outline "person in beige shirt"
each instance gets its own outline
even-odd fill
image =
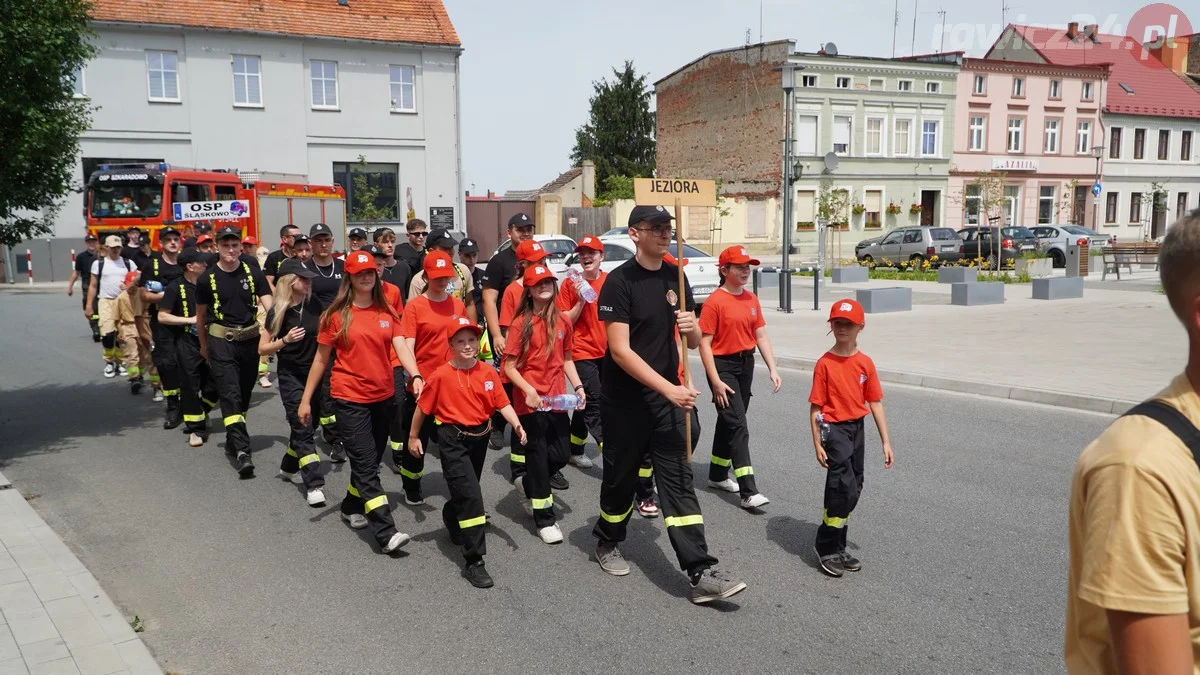
[[[1200,470],[1192,449],[1167,427],[1143,414],[1121,416],[1082,453],[1075,466],[1069,512],[1070,559],[1064,655],[1068,673],[1120,673],[1124,675],[1200,674]],[[1200,426],[1200,230],[1200,211],[1194,211],[1170,227],[1158,259],[1164,292],[1190,337],[1187,369],[1152,399],[1169,405],[1193,425]]]

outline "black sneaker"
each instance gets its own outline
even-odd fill
[[[130,391],[132,395],[136,395],[140,393],[143,385],[143,379],[139,376],[130,381]]]
[[[480,588],[490,588],[494,586],[494,582],[488,573],[482,560],[477,562],[467,565],[463,573],[464,576],[473,587]]]
[[[174,409],[168,409],[163,423],[163,429],[174,429],[178,427],[183,423],[181,408],[176,408]]]
[[[334,463],[343,463],[347,461],[347,456],[344,444],[340,441],[336,441],[332,443],[329,453],[330,461]]]
[[[813,547],[818,556],[819,564],[821,571],[829,576],[837,578],[843,576],[845,569],[842,562],[842,555],[840,552],[828,554],[823,556]]]
[[[450,541],[455,545],[462,545],[462,540],[461,531],[458,523],[452,520],[448,510],[442,509],[442,515],[443,521],[449,534]]]
[[[236,465],[238,473],[241,478],[252,478],[254,475],[254,467],[250,454],[243,452],[237,453],[236,461]]]
[[[562,491],[568,490],[570,486],[569,482],[562,473],[561,471],[557,471],[549,478],[550,485],[553,490]]]
[[[843,568],[847,571],[856,572],[862,569],[861,561],[847,552],[843,551],[841,554],[841,561]]]
[[[494,450],[500,450],[504,448],[507,443],[504,432],[497,429],[493,429],[490,435],[489,442],[489,447]]]
[[[332,445],[335,443],[334,436],[328,425],[322,425],[321,428],[322,437],[325,442]]]

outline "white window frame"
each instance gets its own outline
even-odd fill
[[[1191,162],[1195,155],[1195,149],[1194,145],[1196,141],[1196,134],[1194,130],[1190,129],[1180,129],[1180,161],[1187,163]],[[1187,157],[1183,156],[1182,150],[1184,149],[1183,139],[1186,133],[1188,136],[1187,148],[1188,152]]]
[[[87,98],[85,67],[81,65],[72,72],[73,90],[73,98],[80,99]]]
[[[1081,101],[1086,102],[1090,102],[1094,101],[1095,86],[1093,81],[1083,81],[1081,89]]]
[[[925,93],[937,95],[941,94],[941,81],[925,81]]]
[[[1062,97],[1062,81],[1059,79],[1051,79],[1049,85],[1049,92],[1048,96],[1050,100],[1060,100]]]
[[[854,122],[854,118],[853,114],[835,114],[832,119],[831,140],[831,151],[840,156],[853,156],[854,150],[854,131],[853,126]],[[839,119],[845,119],[848,123],[848,134],[846,146],[846,150],[842,152],[837,152],[836,147],[836,135],[838,131],[838,123]]]
[[[311,59],[309,63],[309,86],[312,110],[340,110],[340,95],[338,62],[329,60]],[[325,76],[325,65],[332,65],[333,69],[334,97],[334,102],[331,106],[326,100],[324,83],[331,80]],[[322,102],[318,104],[313,86],[318,79],[314,70],[315,64],[321,64],[322,72],[320,79],[322,83]]]
[[[892,140],[893,156],[900,157],[913,157],[913,140],[916,118],[912,116],[897,116],[893,118],[892,131]],[[907,142],[903,148],[896,140],[898,125],[902,122],[907,122],[908,126],[907,135]]]
[[[261,57],[257,55],[241,54],[231,54],[231,61],[233,96],[234,107],[257,108],[263,108],[262,75],[262,68]],[[245,86],[246,101],[238,101],[239,92],[238,87],[238,77],[243,79]],[[238,71],[238,59],[243,59],[243,72]],[[255,67],[254,72],[250,72],[245,66],[252,62]],[[257,102],[253,102],[251,94],[257,94]],[[251,78],[254,83],[254,89],[251,88]]]
[[[154,50],[146,50],[145,55],[146,73],[147,71],[148,101],[158,103],[178,103],[182,102],[178,65],[178,53],[174,51]],[[152,73],[159,73],[162,78],[162,97],[153,96],[151,81]],[[176,97],[167,97],[167,77],[168,73],[174,78]],[[150,60],[152,55],[157,55],[159,59],[159,68],[152,68]],[[168,55],[174,61],[172,69],[167,69],[165,60]]]
[[[1091,153],[1091,146],[1092,124],[1091,120],[1078,120],[1077,125],[1076,150],[1076,155],[1087,155]]]
[[[897,79],[897,91],[901,92],[912,93],[912,87],[915,81],[911,79]]]
[[[987,119],[987,115],[970,115],[968,121],[968,152],[982,152],[986,150]],[[975,124],[976,120],[982,121],[978,126]]]
[[[838,89],[848,90],[853,89],[854,85],[852,76],[841,75],[837,75],[835,78],[835,88]],[[839,83],[844,80],[846,83],[845,87],[839,86]]]
[[[920,125],[920,135],[919,144],[920,156],[924,158],[936,158],[942,156],[942,147],[941,149],[942,138],[941,134],[942,128],[942,122],[941,118],[931,119],[922,118]],[[935,125],[933,135],[933,153],[926,153],[924,140],[926,135],[925,126],[928,122]]]
[[[394,113],[417,113],[416,84],[417,83],[416,66],[412,65],[389,65],[389,83],[390,111]],[[411,106],[403,106],[403,98],[399,102],[394,97],[398,85],[402,98],[406,86],[411,90]],[[411,77],[407,85],[403,80],[403,75],[406,71]],[[401,74],[401,80],[396,79],[397,74]]]
[[[980,74],[974,74],[972,93],[976,95],[986,95],[987,86],[987,79],[986,75]]]
[[[820,112],[816,110],[802,110],[797,112],[796,119],[793,124],[797,131],[793,141],[796,143],[796,150],[797,156],[802,156],[806,157],[815,156],[821,156],[820,150],[821,116]],[[812,140],[812,150],[811,154],[804,153],[800,147],[800,139],[798,131],[799,127],[799,119],[802,117],[815,119],[814,130]]]
[[[1025,78],[1014,76],[1012,82],[1012,96],[1015,98],[1023,98],[1026,94],[1026,83]]]
[[[1038,186],[1038,205],[1035,220],[1037,225],[1050,225],[1054,223],[1058,196],[1058,191],[1057,186],[1042,184]],[[1050,203],[1050,220],[1043,222],[1041,219],[1041,205],[1047,201]],[[1042,195],[1042,191],[1047,188],[1051,188],[1052,194],[1048,197]]]
[[[1007,122],[1006,127],[1006,152],[1016,154],[1023,153],[1025,146],[1025,119],[1021,117],[1010,117]],[[1017,123],[1016,132],[1017,148],[1013,149],[1013,138],[1014,122]]]
[[[1061,153],[1062,135],[1062,126],[1063,120],[1060,118],[1050,118],[1045,120],[1043,151],[1046,154],[1052,154],[1056,155]],[[1055,143],[1053,148],[1050,147],[1049,142],[1052,137]],[[1055,126],[1051,134],[1051,124]]]
[[[1125,127],[1109,126],[1108,151],[1105,158],[1112,160],[1120,160],[1123,156],[1123,144],[1125,140]],[[1114,146],[1112,142],[1114,134],[1118,137],[1115,146],[1117,150],[1116,157],[1112,156],[1112,150]]]
[[[887,152],[887,117],[884,115],[866,115],[864,125],[864,153],[866,156],[879,157],[886,156]],[[870,123],[877,120],[880,124],[878,135],[879,143],[879,148],[877,152],[871,152],[870,147]]]
[[[1121,194],[1118,190],[1117,192],[1106,192],[1104,201],[1105,205],[1105,212],[1103,220],[1103,224],[1107,226],[1119,226],[1121,217]],[[1113,213],[1114,219],[1110,221],[1107,217],[1107,203],[1109,195],[1115,195],[1115,203]]]
[[[819,88],[819,76],[815,74],[801,74],[801,88]],[[811,84],[807,83],[811,80]]]

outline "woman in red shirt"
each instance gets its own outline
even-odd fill
[[[572,359],[574,337],[571,322],[556,306],[557,286],[554,274],[541,264],[526,268],[523,277],[524,291],[506,340],[504,364],[505,371],[514,388],[514,406],[528,437],[525,452],[525,475],[513,481],[518,497],[533,516],[539,537],[547,544],[561,543],[563,534],[555,522],[550,477],[568,463],[569,418],[565,410],[545,410],[544,399],[567,395],[564,374],[578,398],[578,409],[585,406],[584,390]]]
[[[391,362],[393,350],[403,356],[406,349],[399,332],[399,319],[385,298],[373,258],[368,252],[353,251],[345,258],[345,271],[337,295],[323,313],[319,324],[318,347],[298,410],[301,424],[308,425],[312,419],[311,401],[320,384],[335,345],[338,354],[332,368],[330,390],[336,412],[339,436],[344,442],[351,469],[350,483],[341,505],[341,516],[354,530],[371,526],[372,533],[384,552],[391,553],[410,541],[409,535],[397,531],[378,474],[378,469],[388,437],[388,427],[394,390]]]
[[[720,254],[718,267],[722,284],[705,302],[699,321],[702,334],[700,350],[718,416],[714,433],[708,485],[713,488],[740,493],[742,507],[748,509],[764,506],[770,501],[757,490],[749,451],[749,432],[746,414],[751,398],[755,347],[760,350],[773,385],[773,393],[779,391],[781,384],[760,304],[755,294],[745,288],[751,273],[751,267],[760,263],[750,257],[743,246],[731,246]],[[728,477],[731,463],[736,481]]]

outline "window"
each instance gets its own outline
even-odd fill
[[[232,59],[233,69],[234,104],[238,106],[262,106],[261,78],[261,64],[260,57],[256,56],[234,55]]]
[[[893,146],[893,151],[896,156],[907,156],[911,155],[911,133],[913,121],[910,119],[896,119],[894,127]]]
[[[312,107],[320,109],[338,109],[338,99],[337,63],[330,61],[320,61],[314,60],[310,62],[312,99]]]
[[[1019,153],[1023,151],[1023,138],[1024,118],[1010,118],[1008,122],[1007,147],[1008,152]]]
[[[980,224],[981,199],[981,186],[977,184],[968,184],[965,189],[964,196],[964,222],[968,225],[976,225]]]
[[[1048,224],[1054,222],[1055,203],[1056,191],[1055,186],[1051,185],[1044,185],[1039,188],[1038,224]]]
[[[1057,119],[1049,119],[1046,121],[1044,145],[1044,152],[1048,154],[1057,154],[1059,151],[1059,138],[1061,121]]]
[[[400,112],[416,112],[415,93],[415,66],[390,66],[390,93],[391,97],[390,110]]]
[[[1192,159],[1192,142],[1193,132],[1190,130],[1183,130],[1181,133],[1180,160],[1184,162],[1190,162]]]
[[[150,101],[167,102],[180,102],[180,97],[177,64],[177,54],[174,52],[146,51],[146,60],[149,92],[148,97]]]
[[[1121,155],[1122,133],[1122,127],[1112,127],[1110,131],[1109,154],[1109,159],[1120,159]]]
[[[901,243],[905,233],[903,230],[898,230],[892,232],[885,236],[883,240],[879,243],[882,245],[897,244]]]
[[[907,230],[904,232],[903,243],[918,243],[922,241],[922,230]]]
[[[398,164],[368,163],[363,167],[356,162],[334,162],[332,166],[334,182],[342,186],[346,193],[347,212],[354,213],[363,207],[362,198],[354,193],[354,175],[361,171],[367,181],[368,186],[379,190],[374,202],[375,206],[385,210],[388,215],[386,220],[395,222],[399,220],[399,213],[397,209],[399,201]]]
[[[865,227],[880,227],[883,210],[883,192],[880,190],[866,190],[864,193],[864,201],[865,213],[864,223]]]
[[[237,199],[237,189],[235,186],[227,185],[217,185],[214,187],[215,195],[215,199],[219,201],[228,201]]]
[[[833,152],[840,155],[848,155],[851,151],[852,119],[848,116],[840,116],[834,116],[833,123]]]
[[[1061,81],[1056,79],[1051,79],[1049,85],[1049,99],[1061,99]]]
[[[1094,83],[1089,81],[1082,84],[1082,95],[1081,99],[1084,101],[1092,101],[1094,94]]]
[[[986,76],[978,74],[974,76],[973,85],[973,94],[982,95],[986,93]]]
[[[1138,192],[1132,192],[1129,213],[1129,224],[1140,224],[1142,219],[1142,204],[1143,194]]]
[[[1113,224],[1117,223],[1118,217],[1118,203],[1119,193],[1111,192],[1106,195],[1105,220],[1105,224]]]
[[[764,200],[752,200],[747,203],[748,207],[747,212],[747,236],[754,237],[766,237],[768,233],[767,230],[767,202]],[[695,211],[704,211],[704,209],[696,209]],[[571,246],[572,252],[575,247]],[[706,221],[705,226],[709,225]]]
[[[1091,148],[1091,121],[1079,121],[1077,127],[1077,137],[1076,154],[1090,154]]]
[[[846,76],[837,76],[835,79],[835,87],[839,89],[847,89],[851,88],[851,78]]]
[[[940,154],[939,141],[939,132],[940,122],[935,120],[926,120],[922,121],[921,152],[922,156],[937,156]]]
[[[818,118],[814,115],[797,115],[795,136],[796,142],[796,153],[801,156],[818,156]]]
[[[968,146],[968,151],[983,151],[985,148],[986,124],[986,116],[971,116],[969,123]]]
[[[904,92],[911,92],[912,88],[913,80],[897,80],[897,91]]]
[[[939,94],[941,90],[941,83],[934,81],[929,81],[925,83],[925,92],[928,94]]]
[[[866,118],[865,137],[866,148],[864,152],[868,155],[877,156],[884,154],[883,139],[885,119],[880,117],[870,117]]]
[[[1145,149],[1145,139],[1146,129],[1135,129],[1134,142],[1134,154],[1133,159],[1138,160],[1144,159]]]
[[[801,82],[801,86],[804,88],[816,88],[818,85],[818,75],[802,75]]]
[[[77,98],[81,98],[86,97],[86,92],[84,74],[84,70],[82,66],[73,69],[72,75],[73,95]]]
[[[1167,161],[1169,154],[1170,130],[1160,130],[1158,136],[1158,145],[1157,158],[1161,161]]]
[[[885,82],[884,78],[870,78],[869,83],[869,89],[877,91],[883,90],[885,87]]]
[[[1177,196],[1176,220],[1182,219],[1187,214],[1188,206],[1188,193],[1184,192],[1180,192]]]
[[[794,210],[797,226],[813,227],[815,225],[816,213],[816,192],[812,190],[800,190],[796,192],[794,203]]]
[[[1012,96],[1014,97],[1021,98],[1025,96],[1025,82],[1024,78],[1014,77],[1012,83]]]

